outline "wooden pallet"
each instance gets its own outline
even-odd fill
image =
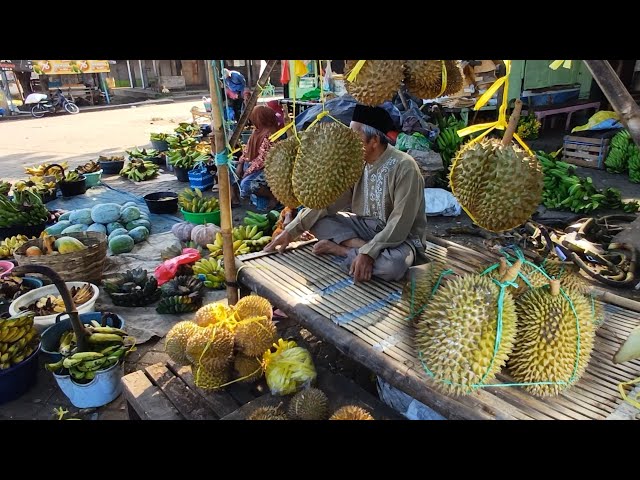
[[[243,420],[258,407],[281,405],[285,412],[291,396],[274,396],[270,394],[264,379],[252,384],[235,383],[218,392],[207,392],[195,386],[190,367],[180,367],[171,362],[154,364],[144,369],[133,372],[123,377],[123,392],[128,405],[129,419],[154,420]],[[316,384],[328,397],[331,412],[344,405],[356,405],[366,409],[378,420],[405,419],[345,376],[333,374],[322,368],[318,368]]]
[[[604,169],[604,162],[608,153],[610,138],[601,138],[581,137],[568,135],[564,137],[563,156],[562,160],[572,164],[586,167],[600,169]]]
[[[606,322],[599,330],[589,367],[579,382],[570,389],[554,398],[537,398],[516,387],[487,387],[467,396],[451,397],[440,392],[437,385],[424,371],[419,362],[413,341],[413,328],[408,319],[411,307],[400,299],[402,284],[375,279],[365,284],[356,284],[339,269],[339,259],[311,254],[311,245],[305,245],[282,254],[261,254],[242,261],[243,268],[239,270],[239,279],[242,284],[266,298],[292,318],[395,386],[448,418],[471,419],[604,419],[613,414],[622,402],[617,387],[619,383],[640,376],[640,360],[615,366],[611,359],[632,328],[640,323],[638,313],[605,303]],[[480,252],[449,242],[448,247],[429,242],[426,253],[434,260],[442,261],[457,274],[476,273],[480,268],[497,261],[497,255],[487,251]],[[494,384],[514,382],[507,374],[499,374]]]

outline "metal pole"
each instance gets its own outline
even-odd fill
[[[238,286],[236,282],[236,268],[233,248],[231,199],[230,192],[229,169],[228,164],[217,165],[221,222],[221,233],[223,240],[223,257],[227,290],[228,305],[235,305],[238,300]],[[213,68],[212,61],[208,61],[207,66],[210,87],[212,126],[213,133],[212,152],[221,153],[226,152],[225,138],[223,128],[223,120],[221,114],[222,101],[219,84],[219,70]]]
[[[589,70],[614,110],[618,113],[621,121],[628,130],[636,145],[640,146],[640,109],[608,61],[604,60],[582,60]]]
[[[130,88],[134,88],[134,84],[132,74],[130,63],[130,61],[128,60],[126,60],[128,71],[129,78],[130,82]]]
[[[139,65],[141,76],[141,82],[143,90],[145,87],[146,89],[145,84],[144,75],[142,63],[142,60],[139,60]]]
[[[99,78],[100,78],[103,89],[104,89],[105,97],[107,104],[110,104],[110,99],[109,95],[108,90],[104,76],[102,73],[99,73]]]

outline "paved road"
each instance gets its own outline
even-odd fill
[[[60,114],[37,119],[0,122],[0,179],[16,179],[24,177],[22,166],[36,165],[44,162],[61,161],[67,160],[72,167],[95,158],[100,154],[107,155],[123,154],[124,150],[136,146],[148,146],[150,132],[157,128],[168,127],[170,131],[181,121],[191,121],[190,109],[194,106],[202,107],[202,101],[193,100],[168,104],[141,106],[131,108],[90,112],[82,112],[76,115]]]

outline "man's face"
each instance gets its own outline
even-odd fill
[[[358,134],[362,141],[364,146],[365,152],[365,161],[370,163],[374,160],[375,150],[378,141],[377,137],[372,137],[371,139],[367,140],[366,136],[362,129],[363,124],[359,122],[352,121],[350,124],[350,128]]]

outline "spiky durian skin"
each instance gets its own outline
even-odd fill
[[[440,276],[444,269],[444,264],[436,262],[432,262],[426,265],[421,266],[410,271],[409,278],[403,287],[402,295],[402,299],[407,302],[412,310],[410,314],[415,323],[424,310],[433,293],[433,290]]]
[[[293,170],[292,183],[295,195],[305,207],[316,209],[323,209],[334,203],[341,195],[355,184],[361,176],[364,166],[364,145],[357,133],[344,125],[336,122],[320,122],[302,134],[300,150]]]
[[[195,333],[197,325],[190,321],[182,321],[173,326],[171,330],[167,333],[165,343],[165,350],[172,360],[179,365],[185,365],[189,364],[189,360],[186,355],[186,346],[189,338]]]
[[[569,303],[563,295],[552,295],[549,286],[530,290],[517,299],[518,328],[514,348],[509,358],[508,367],[513,378],[520,383],[553,382],[569,382],[573,376],[572,384],[531,385],[522,387],[535,396],[547,396],[556,395],[577,381],[585,371],[594,345],[595,329],[590,306],[583,294],[569,290],[565,292],[572,302],[579,320],[580,335],[580,353],[578,359],[578,367],[574,377],[578,340],[577,320]]]
[[[579,268],[573,262],[563,262],[551,259],[544,262],[543,268],[551,278],[559,280],[562,288],[566,290],[570,289],[585,294],[587,293],[589,286],[587,282],[579,275]]]
[[[228,368],[224,368],[214,371],[207,368],[201,364],[192,364],[192,374],[195,385],[204,390],[217,390],[223,387],[228,382],[230,377]]]
[[[329,415],[328,398],[320,389],[314,388],[308,388],[300,391],[293,396],[289,404],[288,413],[289,418],[300,420],[325,420]]]
[[[290,137],[275,144],[268,152],[265,161],[265,166],[264,171],[267,182],[271,191],[278,200],[286,207],[295,208],[299,206],[300,202],[296,197],[293,191],[292,180],[293,168],[297,157],[299,146],[299,140],[295,137]]]
[[[277,407],[273,407],[270,406],[266,407],[262,407],[258,408],[250,414],[247,418],[247,420],[287,420],[286,415]]]
[[[242,378],[241,383],[250,383],[260,378],[264,372],[260,359],[256,357],[250,357],[240,353],[234,357],[234,369],[236,373],[236,378]]]
[[[427,307],[416,327],[416,347],[421,354],[423,365],[432,372],[439,388],[447,393],[458,395],[471,393],[474,384],[489,383],[504,365],[512,349],[516,330],[516,316],[514,300],[508,290],[505,291],[502,308],[502,334],[497,353],[494,359],[494,349],[497,331],[499,288],[488,276],[471,275],[452,279],[439,288]]]
[[[443,95],[448,96],[458,93],[463,87],[463,75],[459,67],[457,62],[454,60],[445,60],[445,66],[447,74],[447,81]]]
[[[348,93],[360,103],[370,106],[378,106],[386,101],[390,101],[401,87],[404,79],[404,60],[366,60],[353,83],[345,79],[345,87]],[[352,60],[347,60],[345,66],[345,78],[349,74],[357,62]]]
[[[352,405],[348,405],[343,407],[342,407],[335,412],[333,414],[328,420],[374,420],[370,413],[364,409],[360,407]]]
[[[236,320],[241,321],[252,317],[265,316],[271,321],[273,314],[273,310],[271,304],[266,298],[256,295],[248,295],[240,299],[233,308]]]
[[[212,372],[221,370],[229,365],[233,353],[234,339],[233,333],[224,327],[212,325],[205,327],[197,327],[187,342],[186,347],[186,356],[190,363],[197,365],[203,364],[208,370]]]
[[[195,323],[202,327],[215,324],[224,320],[230,315],[232,314],[232,309],[221,303],[211,303],[200,308],[196,313],[194,319]]]
[[[512,229],[527,221],[540,203],[543,186],[543,174],[538,160],[530,156],[517,145],[504,146],[496,139],[482,139],[481,141],[464,145],[457,153],[451,168],[450,181],[453,193],[464,208],[471,214],[478,225],[490,231],[499,232]]]
[[[423,99],[432,99],[440,96],[442,88],[442,60],[408,60],[406,63],[406,69],[405,84],[411,94]]]
[[[519,287],[510,289],[510,292],[514,299],[521,295],[529,289],[531,284],[531,288],[536,288],[548,284],[549,280],[546,276],[533,266],[526,263],[523,263],[520,268],[520,272],[515,282]],[[487,273],[490,278],[500,279],[499,271],[497,268]],[[521,273],[527,280],[529,284],[528,285],[520,275]],[[477,273],[481,273],[487,269],[483,268]],[[491,265],[487,265],[488,268]]]
[[[267,318],[263,317],[252,317],[241,321],[236,325],[235,332],[235,345],[244,354],[251,357],[262,357],[265,351],[269,349],[277,339],[277,333],[275,324]]]

